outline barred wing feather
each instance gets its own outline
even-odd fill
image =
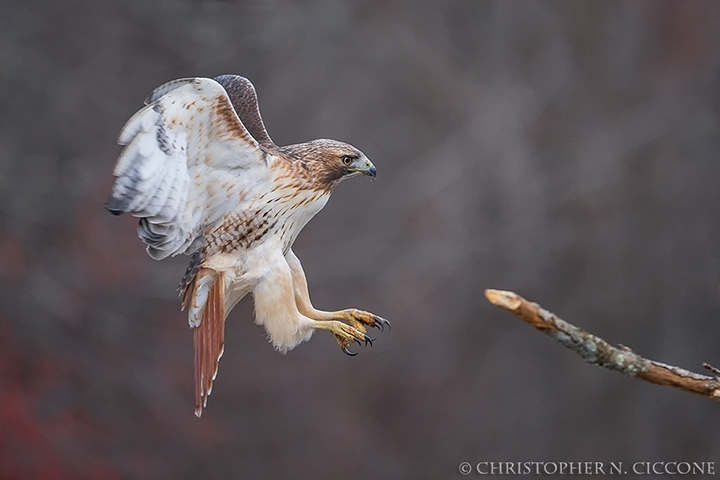
[[[125,147],[112,173],[117,177],[106,207],[112,212],[118,214],[126,212],[141,218],[138,229],[139,236],[148,245],[147,250],[152,258],[161,259],[181,253],[191,253],[198,248],[204,232],[220,223],[228,212],[240,207],[240,200],[269,189],[271,181],[264,150],[249,133],[237,115],[224,88],[214,80],[203,78],[177,80],[156,89],[148,98],[149,104],[135,114],[127,123],[120,134],[118,142]]]

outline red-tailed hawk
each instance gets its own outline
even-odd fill
[[[366,327],[385,328],[388,320],[358,309],[328,312],[315,309],[310,301],[306,279],[300,262],[290,248],[302,228],[323,208],[335,187],[343,180],[360,174],[375,177],[376,169],[367,157],[353,146],[333,140],[318,140],[278,148],[268,135],[261,118],[253,85],[241,76],[225,75],[215,78],[193,78],[174,80],[156,89],[146,101],[146,105],[129,120],[119,135],[118,143],[125,146],[112,173],[117,177],[107,207],[114,215],[127,212],[139,218],[138,235],[147,245],[147,253],[157,261],[180,253],[193,255],[179,288],[194,334],[195,412],[198,417],[206,405],[224,348],[224,325],[227,314],[248,293],[253,293],[256,324],[263,325],[274,348],[284,353],[310,338],[315,330],[330,330],[346,355],[351,342],[373,344]]]

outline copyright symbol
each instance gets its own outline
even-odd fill
[[[459,470],[462,475],[469,475],[472,471],[472,466],[469,462],[464,462],[459,465]]]

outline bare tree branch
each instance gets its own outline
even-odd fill
[[[532,326],[555,339],[581,356],[587,362],[656,384],[673,387],[720,401],[720,378],[697,374],[683,369],[644,358],[626,347],[614,347],[602,339],[564,321],[535,303],[530,302],[513,292],[489,289],[484,292],[490,302],[513,313]],[[709,370],[717,372],[713,367],[708,365]]]

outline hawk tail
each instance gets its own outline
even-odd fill
[[[201,416],[202,410],[207,404],[207,400],[212,390],[212,384],[217,374],[219,361],[224,351],[225,305],[225,285],[223,273],[215,273],[213,282],[209,292],[201,320],[198,325],[193,327],[194,341],[195,400],[195,413],[197,417]],[[192,285],[193,295],[196,293],[196,285]]]

